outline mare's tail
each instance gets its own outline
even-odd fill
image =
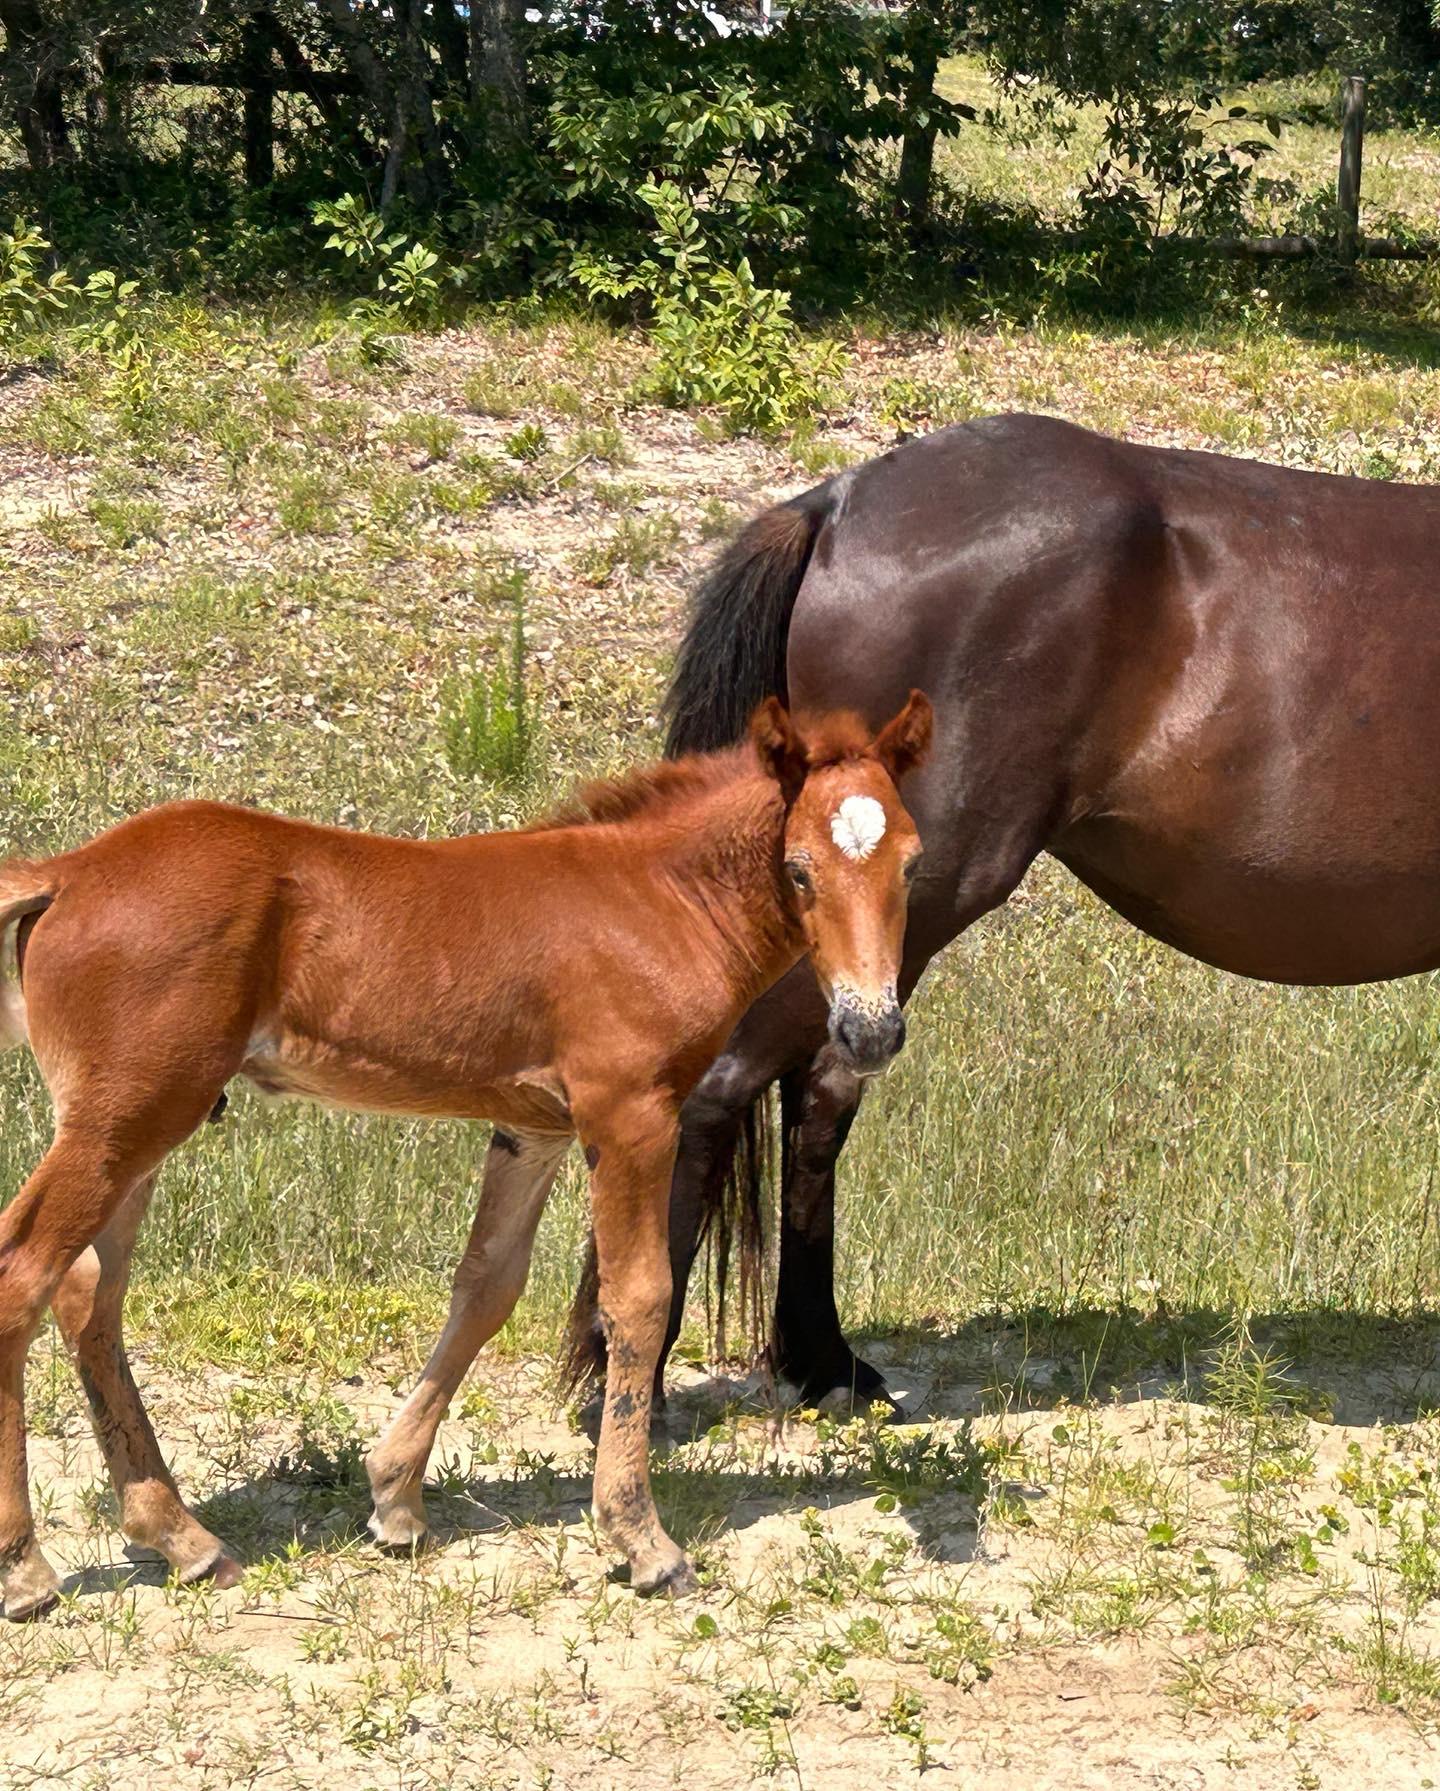
[[[13,859],[0,864],[0,1052],[22,1043],[28,1038],[24,1000],[20,985],[20,964],[23,953],[24,922],[49,907],[55,893],[50,864]],[[13,979],[7,970],[13,964]]]
[[[756,706],[771,694],[787,699],[786,655],[791,616],[819,533],[836,500],[831,481],[763,513],[746,526],[717,560],[697,592],[666,700],[668,757],[719,749],[740,740]],[[727,1284],[734,1269],[743,1326],[758,1345],[763,1330],[762,1289],[763,1240],[761,1201],[771,1155],[770,1095],[767,1089],[739,1116],[705,1189],[701,1238],[710,1244],[717,1284],[716,1342],[723,1349]],[[604,1341],[597,1315],[597,1281],[593,1237],[571,1314],[563,1374],[572,1390],[604,1371]]]

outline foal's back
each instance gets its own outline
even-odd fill
[[[566,1125],[562,1054],[607,1049],[606,1034],[630,1004],[655,1002],[658,986],[693,990],[699,970],[678,897],[647,869],[666,844],[666,826],[640,819],[428,841],[354,832],[219,803],[186,801],[146,811],[41,867],[49,896],[43,911],[22,921],[20,943],[30,1042],[61,1099],[67,1061],[86,1049],[152,1062],[158,1081],[212,1088],[241,1073],[265,1091],[367,1110],[485,1118],[520,1127]],[[672,1036],[686,1045],[685,1015],[677,1011]]]

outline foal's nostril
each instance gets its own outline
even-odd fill
[[[857,1068],[873,1071],[883,1067],[903,1046],[906,1030],[904,1016],[898,1006],[879,1013],[847,1005],[837,1005],[832,1014],[831,1036]]]

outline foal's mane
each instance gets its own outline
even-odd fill
[[[533,823],[526,831],[547,831],[560,828],[621,822],[642,815],[655,816],[685,805],[758,769],[752,749],[738,746],[716,752],[697,754],[641,767],[612,779],[591,780],[580,785],[569,799]]]
[[[627,821],[641,815],[655,816],[672,811],[759,770],[754,748],[747,743],[647,765],[612,779],[583,782],[568,800],[524,829],[530,832]],[[866,757],[874,740],[863,718],[850,711],[832,711],[820,716],[796,715],[793,719],[805,745],[807,769],[812,771]]]

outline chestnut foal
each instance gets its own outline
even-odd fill
[[[423,842],[347,832],[219,804],[185,803],[152,809],[56,859],[0,865],[0,938],[15,928],[16,982],[0,981],[0,1021],[10,1043],[28,1037],[53,1097],[56,1134],[44,1159],[0,1218],[0,1579],[7,1618],[24,1619],[53,1602],[59,1582],[36,1542],[27,1485],[22,1376],[28,1344],[50,1304],[79,1368],[130,1541],[163,1552],[179,1579],[234,1584],[240,1566],[181,1503],[131,1376],[120,1328],[132,1247],[162,1160],[216,1109],[229,1078],[243,1074],[264,1091],[359,1109],[495,1121],[477,1215],[454,1285],[448,1321],[418,1385],[368,1460],[378,1541],[404,1547],[425,1534],[421,1479],[440,1419],[477,1352],[507,1318],[523,1288],[540,1211],[572,1136],[586,1151],[610,1369],[592,1491],[597,1521],[628,1558],[639,1591],[688,1590],[693,1572],[658,1520],[647,1476],[651,1391],[670,1301],[667,1213],[680,1107],[749,1005],[808,951],[830,999],[836,1046],[861,1073],[881,1067],[904,1037],[895,988],[918,840],[894,783],[928,751],[931,705],[917,691],[877,737],[845,715],[797,725],[773,697],[754,714],[748,745],[659,766],[582,793],[578,807],[526,832]]]

